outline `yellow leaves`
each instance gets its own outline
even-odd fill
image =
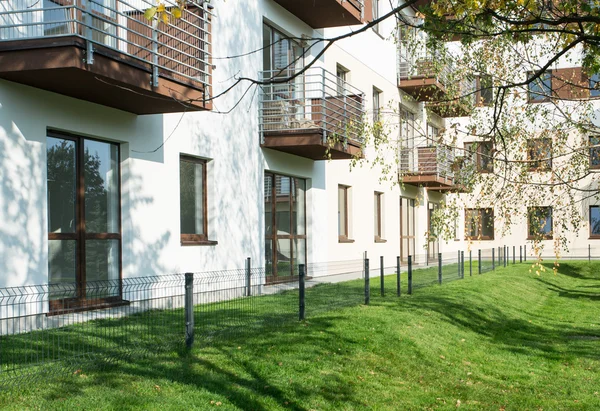
[[[153,20],[155,19],[165,24],[169,24],[171,17],[175,19],[181,19],[185,8],[185,2],[177,0],[177,6],[173,7],[167,7],[164,2],[159,3],[155,6],[149,8],[144,11],[144,17],[148,20]]]
[[[155,15],[157,11],[157,7],[151,7],[147,9],[146,9],[144,13],[144,17],[148,20],[152,20]]]
[[[177,19],[180,19],[182,15],[182,11],[179,7],[175,7],[172,12],[172,16]]]
[[[165,13],[166,11],[166,5],[165,7],[164,3],[158,3],[160,4],[156,7],[156,11],[159,13]]]

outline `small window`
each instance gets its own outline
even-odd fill
[[[600,136],[589,136],[589,144],[590,168],[600,169]]]
[[[590,97],[600,97],[600,74],[596,73],[591,76],[590,75],[589,81]]]
[[[551,96],[552,90],[552,77],[550,71],[545,71],[538,77],[532,81],[528,85],[528,100],[531,102],[537,102],[546,101]],[[535,73],[529,71],[528,75],[528,79],[531,79]]]
[[[493,209],[489,208],[482,208],[478,209],[465,209],[465,239],[470,240],[494,240],[494,220]]]
[[[348,196],[350,187],[341,185],[338,185],[338,237],[340,242],[353,242],[349,238],[349,217]]]
[[[528,207],[528,239],[552,239],[552,207]]]
[[[373,87],[373,122],[374,124],[379,122],[381,117],[381,112],[380,111],[381,109],[380,104],[382,91],[375,87]]]
[[[493,104],[494,100],[493,85],[492,77],[489,75],[481,75],[479,78],[479,88],[478,92],[477,99],[478,104],[485,106],[489,106]]]
[[[600,238],[600,206],[590,206],[590,238]]]
[[[439,134],[439,129],[431,124],[429,122],[427,125],[427,137],[430,143],[437,141],[437,138]]]
[[[339,96],[345,95],[346,83],[348,79],[348,74],[349,70],[345,69],[344,67],[338,64],[336,69],[337,85],[337,92]]]
[[[188,156],[180,156],[180,220],[181,240],[182,244],[195,244],[208,242],[207,229],[207,224],[206,161]]]
[[[475,143],[465,143],[465,148],[466,154],[468,154],[475,163],[477,171],[484,173],[489,173],[493,172],[493,142],[477,142]]]
[[[548,171],[552,169],[552,140],[548,138],[541,138],[527,141],[527,159],[530,171]]]
[[[372,0],[372,7],[373,21],[374,21],[380,18],[379,11],[379,0]],[[379,24],[375,24],[373,27],[374,32],[378,33],[379,35],[380,31]]]
[[[382,213],[383,201],[383,193],[379,192],[375,192],[374,195],[374,242],[384,242],[383,237],[382,228],[383,224],[382,223],[383,217]]]

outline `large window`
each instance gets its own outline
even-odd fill
[[[306,264],[306,210],[305,201],[306,181],[303,179],[280,175],[267,172],[264,178],[265,235],[265,256],[267,281],[273,281],[284,280],[298,275],[298,264]]]
[[[547,171],[552,169],[552,140],[549,138],[540,138],[538,139],[534,139],[527,141],[527,159],[530,171]]]
[[[595,74],[591,75],[589,79],[590,98],[591,97],[600,97],[600,74],[596,73]]]
[[[493,85],[492,77],[489,75],[481,75],[478,79],[477,103],[485,106],[489,106],[493,104],[494,100]]]
[[[383,223],[383,193],[379,192],[375,192],[374,195],[374,242],[386,242],[383,238],[383,229],[382,231]]]
[[[552,207],[528,207],[528,239],[552,239],[553,230],[552,215]]]
[[[467,156],[468,154],[475,162],[477,171],[486,173],[493,172],[493,142],[473,142],[471,143],[465,143],[464,145]]]
[[[351,242],[354,240],[350,240],[349,231],[349,193],[350,187],[342,185],[338,185],[338,237],[340,242]]]
[[[548,100],[552,93],[552,76],[550,71],[545,71],[538,77],[528,83],[528,98],[529,102],[539,102]],[[529,71],[528,75],[528,79],[531,79],[535,73]]]
[[[303,66],[303,48],[296,41],[291,39],[281,32],[265,24],[263,26],[263,69],[266,71],[272,71],[274,76],[287,76]]]
[[[208,240],[207,195],[207,180],[206,161],[188,156],[180,156],[180,223],[181,243],[185,245],[202,244],[217,244]]]
[[[400,197],[400,241],[401,239],[400,256],[402,261],[406,262],[409,255],[415,256],[415,201],[414,199]]]
[[[465,239],[470,240],[494,240],[494,219],[493,210],[490,208],[481,208],[477,209],[465,209]]]
[[[59,133],[49,132],[47,139],[47,190],[48,212],[48,264],[50,300],[50,309],[54,311],[69,310],[87,306],[96,306],[120,300],[121,292],[120,284],[121,262],[119,145]]]
[[[590,206],[589,222],[590,226],[590,238],[600,238],[600,206]]]
[[[599,169],[600,167],[600,136],[589,136],[589,146],[590,168]]]

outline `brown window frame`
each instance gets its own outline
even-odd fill
[[[76,134],[48,129],[46,133],[47,137],[69,140],[75,143],[76,182],[75,195],[75,216],[76,228],[74,233],[54,233],[48,232],[48,241],[55,240],[68,240],[77,241],[75,256],[76,270],[76,279],[75,283],[77,291],[77,297],[48,300],[49,309],[48,316],[98,309],[129,304],[128,301],[123,300],[122,279],[122,219],[121,146],[116,143],[104,140],[81,136]],[[118,222],[117,233],[90,233],[86,232],[85,207],[85,166],[83,162],[85,155],[85,147],[83,143],[87,140],[116,145],[119,149],[117,162]],[[118,284],[118,295],[101,298],[86,299],[87,283],[85,269],[86,257],[85,246],[86,240],[118,240],[119,259],[118,264],[119,275]],[[49,289],[52,287],[48,276]]]
[[[554,230],[553,223],[553,211],[551,206],[536,206],[532,207],[527,207],[527,240],[534,240],[540,238],[544,240],[549,240],[553,239],[553,234]],[[531,234],[531,219],[530,221],[532,211],[536,209],[549,209],[549,214],[551,230],[550,233],[545,234],[537,236]]]
[[[535,104],[536,103],[542,103],[550,101],[553,91],[553,75],[552,70],[545,70],[537,79],[532,82],[527,82],[527,102]],[[540,94],[536,93],[531,90],[531,86],[535,81],[540,81],[545,84],[541,78],[547,75],[549,77],[550,87],[548,94]],[[530,80],[534,73],[533,71],[527,71],[527,80]],[[537,95],[539,97],[533,97],[533,94]]]
[[[415,198],[403,197],[401,195],[399,204],[400,224],[400,256],[402,262],[407,262],[407,257],[412,254],[407,253],[411,248],[415,254],[416,252],[415,248],[416,246],[416,202]],[[406,220],[407,226],[405,231],[404,229],[402,212],[406,212]],[[403,240],[406,240],[409,250],[403,250]],[[406,200],[406,207],[403,206],[403,200]],[[402,233],[406,231],[406,236]],[[412,235],[410,229],[412,226]]]
[[[349,237],[349,216],[348,195],[348,191],[352,187],[340,184],[338,186],[338,198],[339,196],[340,188],[343,189],[344,195],[344,232],[347,234],[343,235],[339,234],[339,217],[338,220],[338,242],[343,243],[352,243],[355,241]],[[339,197],[338,199],[338,215],[339,213]]]
[[[494,105],[494,96],[493,79],[491,75],[484,74],[477,76],[476,82],[477,80],[476,89],[476,105],[478,106],[489,107]],[[489,83],[490,83],[487,87],[491,93],[491,101],[487,102],[484,101],[482,90],[483,86],[482,78],[489,79]]]
[[[589,168],[592,169],[600,169],[600,147],[590,147],[592,146],[596,145],[600,145],[600,136],[594,135],[592,136],[588,136],[588,141],[590,148],[589,149]],[[593,164],[593,158],[595,158],[598,163],[599,164]],[[592,138],[597,140],[597,142],[592,142]]]
[[[181,233],[181,217],[180,218],[180,239],[181,245],[188,246],[201,245],[199,246],[208,245],[210,246],[219,244],[217,241],[209,240],[208,229],[208,201],[207,182],[208,178],[207,171],[207,166],[208,160],[203,159],[184,154],[180,154],[179,163],[179,169],[181,170],[181,162],[187,162],[201,165],[203,178],[202,184],[203,196],[202,201],[203,211],[203,228],[204,234],[187,234]],[[181,178],[179,183],[180,197],[181,195]],[[179,210],[181,215],[181,196],[180,199],[180,205]]]
[[[481,173],[493,173],[494,171],[493,155],[494,151],[493,143],[489,141],[485,142],[484,141],[480,142],[470,142],[464,143],[464,149],[466,155],[474,155],[476,163],[476,170]],[[491,156],[489,159],[490,163],[490,167],[489,169],[482,167],[483,157],[483,145],[489,145],[491,146],[490,150]],[[475,145],[477,145],[476,150],[470,148]]]
[[[374,192],[374,196],[376,200],[376,203],[374,202],[376,209],[377,215],[376,230],[374,234],[374,243],[383,243],[387,242],[382,235],[382,221],[383,221],[382,217],[383,205],[382,207],[383,202],[382,201],[384,192]]]
[[[493,208],[466,208],[464,212],[465,224],[464,228],[465,232],[464,236],[465,240],[476,241],[490,241],[494,240],[495,236],[495,229],[494,212]],[[480,233],[478,236],[469,236],[469,212],[476,212],[479,223],[477,228]],[[492,222],[491,228],[492,232],[492,236],[486,236],[482,235],[483,229],[483,213],[489,214]]]
[[[527,151],[528,171],[533,172],[546,172],[552,170],[552,139],[547,137],[543,138],[539,138],[531,139],[527,141]],[[549,152],[550,156],[541,158],[534,158],[532,154],[533,154],[534,150],[539,150],[540,144],[548,144],[549,141]],[[535,164],[541,164],[546,162],[546,165],[542,166]],[[540,148],[544,148],[543,146]]]

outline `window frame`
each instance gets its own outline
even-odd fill
[[[382,230],[383,226],[383,203],[384,193],[375,191],[374,194],[374,229],[374,243],[384,243],[388,241],[384,239]]]
[[[596,98],[600,97],[600,88],[599,88],[595,88],[597,84],[600,87],[600,73],[594,73],[589,76],[588,80],[589,92],[589,97],[592,98]]]
[[[338,189],[337,193],[338,197],[338,243],[351,243],[355,241],[349,237],[349,190],[351,186],[344,185],[342,184],[338,184]],[[345,235],[340,234],[340,220],[339,216],[340,210],[339,208],[340,204],[340,198],[339,200],[340,192],[340,188],[344,194],[344,229]]]
[[[589,219],[588,217],[589,223],[589,239],[600,239],[600,232],[596,234],[593,233],[592,228],[592,210],[593,208],[597,208],[599,212],[599,218],[600,216],[600,205],[590,205],[589,208]]]
[[[494,150],[493,143],[490,141],[481,141],[477,142],[465,142],[464,145],[465,154],[472,157],[473,155],[475,158],[475,164],[477,172],[484,173],[494,173],[494,167],[493,156]],[[489,159],[489,168],[484,168],[482,164],[484,159],[483,150],[483,146],[490,146],[489,150],[490,154]],[[474,151],[471,147],[476,145],[476,149]]]
[[[372,0],[372,20],[374,21],[380,18],[379,7],[379,0]],[[376,24],[372,26],[373,30],[377,35],[381,35],[380,30],[379,23]]]
[[[542,138],[538,138],[527,140],[527,153],[528,171],[533,172],[546,172],[552,170],[552,148],[553,142],[551,138],[546,137]],[[539,155],[539,149],[544,148],[543,146],[539,147],[540,143],[546,144],[549,148],[549,157],[539,158],[533,158],[532,154],[534,150],[538,151]],[[545,163],[547,164],[543,167],[538,164]],[[549,141],[549,145],[547,144]]]
[[[588,148],[589,158],[589,169],[600,169],[600,136],[593,135],[588,137],[589,149]],[[593,164],[593,160],[595,158],[598,164]],[[599,145],[599,147],[590,147],[595,145]],[[592,142],[592,139],[596,139],[596,142]],[[595,151],[595,156],[594,154]]]
[[[528,82],[527,87],[527,99],[528,103],[538,103],[545,102],[549,101],[553,91],[552,82],[553,78],[552,74],[552,70],[546,70],[536,79]],[[535,72],[531,71],[527,71],[527,80],[530,80]],[[531,89],[533,85],[538,85],[540,90],[539,92]],[[545,85],[547,81],[550,85]],[[548,90],[544,90],[545,87]]]
[[[553,211],[551,206],[534,206],[527,208],[527,239],[530,240],[542,239],[543,240],[552,240],[553,238],[554,227],[553,226]],[[531,234],[532,230],[531,220],[532,214],[536,210],[542,210],[545,209],[549,211],[549,214],[545,217],[550,219],[550,226],[551,228],[550,233],[546,233],[542,234],[538,233],[539,235]],[[546,223],[541,227],[543,227],[548,223]]]
[[[476,100],[477,106],[481,106],[488,107],[494,105],[494,96],[493,79],[491,75],[487,74],[482,74],[477,77],[477,87]],[[486,93],[487,92],[491,93],[489,101],[486,101],[483,96],[484,94],[483,92],[484,82],[489,82],[489,84],[485,85],[486,89]]]
[[[207,165],[209,160],[204,159],[181,153],[179,157],[179,163],[180,179],[179,183],[180,201],[179,207],[180,217],[180,225],[179,229],[180,233],[180,241],[182,246],[205,245],[215,245],[219,242],[215,241],[209,240],[208,229],[208,182]],[[181,232],[181,217],[182,213],[181,194],[182,190],[181,171],[181,162],[187,162],[202,166],[202,172],[203,178],[202,185],[203,227],[204,234],[185,234]]]
[[[495,237],[495,225],[494,212],[493,208],[489,207],[490,208],[465,208],[464,213],[465,222],[464,225],[464,236],[465,240],[474,241],[493,241]],[[470,236],[469,223],[469,213],[474,213],[472,212],[476,212],[479,223],[477,226],[477,231],[479,231],[479,235],[475,236]],[[492,234],[491,236],[483,235],[483,215],[484,213],[489,215],[492,223],[491,226]]]

